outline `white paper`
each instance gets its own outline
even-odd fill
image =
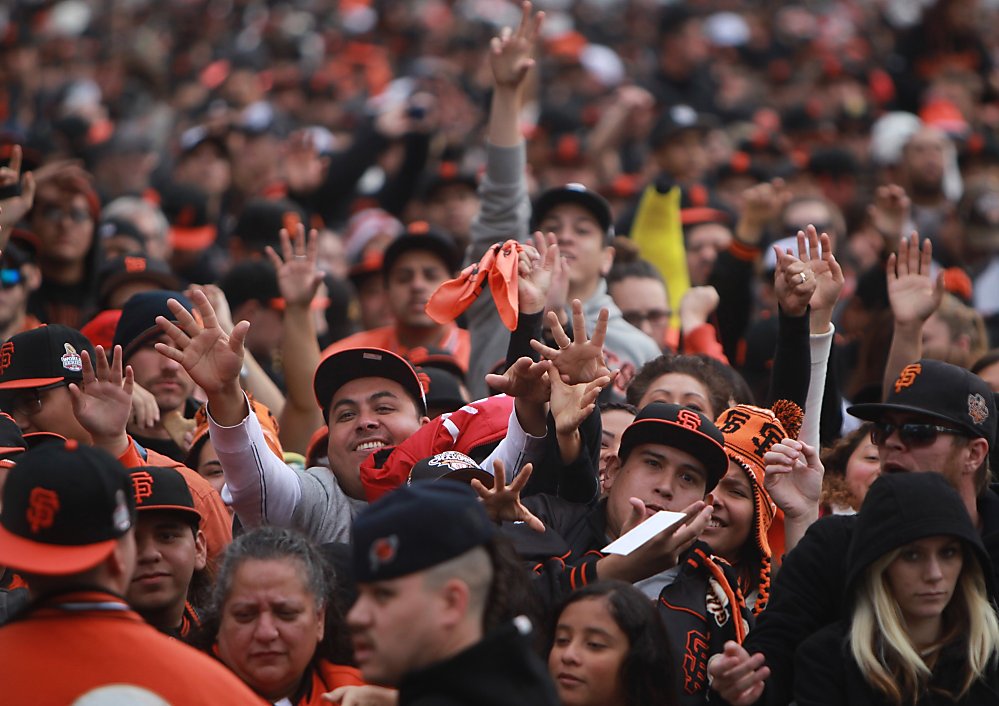
[[[664,530],[686,519],[684,513],[661,510],[643,522],[633,529],[612,542],[602,549],[602,553],[625,555],[629,554],[659,534]]]

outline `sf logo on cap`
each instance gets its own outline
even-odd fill
[[[701,418],[698,413],[688,409],[680,409],[677,414],[677,422],[679,425],[694,431],[699,430],[701,423]]]
[[[10,366],[11,364],[14,351],[14,346],[13,342],[7,341],[0,347],[0,374]]]
[[[141,505],[144,499],[150,497],[153,491],[153,477],[147,472],[135,472],[131,476],[134,489],[135,500],[137,505]]]
[[[31,531],[36,534],[41,530],[50,528],[54,523],[56,514],[60,507],[58,495],[55,491],[37,486],[30,492],[26,517]]]
[[[921,373],[921,364],[915,363],[906,366],[900,373],[898,378],[895,383],[894,387],[896,393],[900,393],[904,389],[910,387]]]

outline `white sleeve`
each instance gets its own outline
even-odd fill
[[[820,426],[827,369],[835,330],[834,326],[830,324],[830,329],[826,333],[809,335],[811,361],[809,386],[802,426],[798,440],[816,449],[820,448]]]
[[[266,443],[257,417],[252,412],[237,425],[230,427],[221,426],[212,418],[209,410],[209,435],[222,467],[227,488],[232,498],[231,505],[243,524],[249,528],[269,524],[290,527],[292,515],[301,497],[301,487],[296,472],[276,456]]]
[[[520,426],[515,407],[511,412],[507,433],[497,446],[483,462],[480,466],[489,473],[493,473],[493,462],[498,459],[502,461],[506,472],[506,478],[507,484],[518,474],[525,463],[537,459],[543,451],[545,436],[537,437],[529,434]]]

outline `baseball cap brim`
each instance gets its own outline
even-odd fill
[[[49,377],[45,378],[28,378],[11,380],[0,383],[0,390],[7,389],[23,389],[43,387],[49,385],[53,385],[65,381],[66,377]]]
[[[16,570],[42,575],[67,575],[81,572],[96,566],[112,552],[118,540],[111,539],[93,544],[76,546],[46,544],[32,541],[15,534],[0,525],[0,562]]]
[[[394,265],[403,254],[413,251],[427,251],[432,253],[442,260],[448,269],[449,273],[453,273],[458,270],[460,263],[460,257],[459,248],[453,242],[449,242],[445,236],[426,234],[404,234],[397,237],[386,249],[383,255],[382,272],[386,277]]]
[[[28,432],[23,435],[24,440],[27,445],[28,449],[33,449],[50,442],[65,442],[67,438],[54,432],[40,431],[37,432]]]
[[[180,250],[191,251],[200,250],[208,247],[215,242],[217,235],[217,229],[211,225],[187,228],[181,227],[170,227],[169,232],[170,241],[173,247]],[[166,289],[173,289],[171,286]]]
[[[416,403],[421,416],[426,414],[427,404],[422,385],[413,367],[401,357],[387,350],[376,348],[352,348],[334,353],[323,360],[317,368],[314,378],[314,390],[318,404],[323,409],[324,417],[328,417],[329,406],[336,391],[345,384],[353,380],[369,377],[385,378],[400,384]]]
[[[703,463],[707,474],[707,479],[705,492],[711,491],[728,470],[728,455],[722,445],[704,433],[668,420],[650,418],[636,421],[627,427],[622,436],[620,445],[619,456],[622,460],[626,459],[633,449],[642,444],[655,444],[671,447],[687,452]]]
[[[961,420],[942,415],[923,407],[886,403],[863,403],[847,407],[847,413],[862,420],[875,422],[881,420],[884,414],[889,412],[910,413],[947,422],[967,431],[974,437],[980,437],[988,439],[985,429],[968,424]]]
[[[612,224],[612,216],[610,207],[607,201],[595,192],[588,190],[580,190],[564,187],[551,189],[542,194],[534,203],[532,211],[532,230],[536,230],[544,216],[556,206],[563,203],[573,203],[580,206],[592,214],[604,231],[608,231]]]
[[[138,513],[153,511],[172,512],[183,513],[190,516],[193,519],[201,520],[203,515],[194,508],[182,505],[164,504],[160,505],[139,505],[136,509]]]
[[[180,289],[181,283],[178,278],[168,273],[147,270],[139,273],[131,272],[120,272],[110,275],[101,283],[99,295],[102,299],[125,282],[149,282],[158,286],[154,288],[174,291]]]

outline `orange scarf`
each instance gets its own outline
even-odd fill
[[[426,313],[436,322],[442,324],[452,322],[477,299],[487,281],[501,320],[508,330],[512,331],[516,328],[519,310],[518,275],[519,255],[524,246],[513,239],[504,243],[491,245],[480,261],[465,268],[458,277],[443,283],[432,295],[426,306]]]

